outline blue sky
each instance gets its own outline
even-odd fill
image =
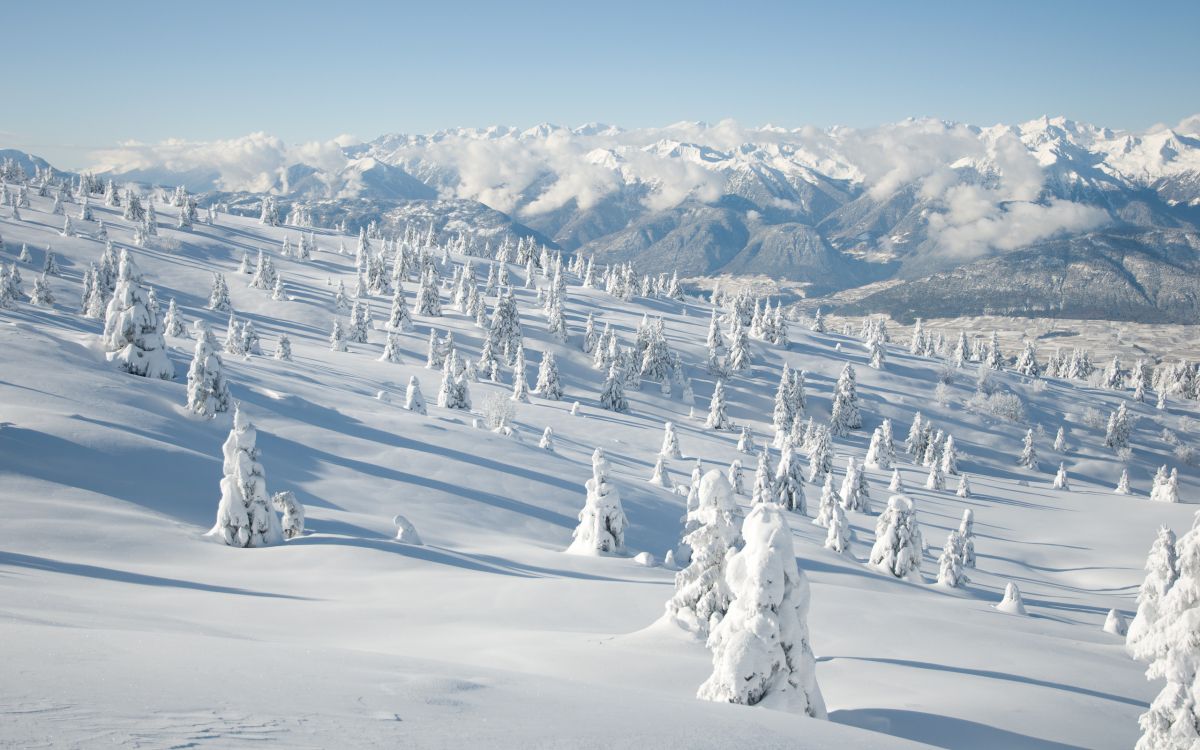
[[[844,2],[638,3],[490,2],[486,3],[250,2],[235,3],[11,3],[4,10],[8,67],[0,82],[0,144],[36,152],[67,168],[87,165],[88,152],[123,140],[216,139],[262,130],[294,143],[349,133],[368,139],[385,132],[423,132],[460,125],[608,122],[628,127],[663,125],[680,120],[736,119],[746,124],[865,126],[925,115],[980,124],[1021,121],[1048,113],[1130,130],[1179,120],[1200,110],[1200,60],[1194,52],[1200,2],[1162,2],[1148,8],[1109,2]]]

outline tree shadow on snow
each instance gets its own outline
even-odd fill
[[[118,569],[63,561],[0,550],[0,566],[6,565],[10,566],[140,585],[189,589],[217,593],[259,597],[312,601],[310,597],[297,596],[209,584],[193,581],[142,574]]]
[[[942,748],[971,748],[975,750],[1008,750],[1019,747],[1034,750],[1083,750],[1082,746],[1072,745],[1039,738],[964,719],[902,709],[870,708],[832,711],[828,719],[838,723],[884,733]]]

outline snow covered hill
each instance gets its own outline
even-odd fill
[[[727,379],[728,417],[760,446],[771,444],[773,399],[783,366],[806,373],[806,418],[828,424],[834,387],[847,362],[855,367],[863,427],[833,439],[835,488],[851,456],[861,464],[873,430],[888,418],[896,436],[899,472],[926,544],[918,576],[899,579],[867,564],[892,472],[865,468],[871,512],[847,511],[853,536],[845,553],[825,548],[826,530],[812,523],[822,490],[807,483],[807,514],[787,512],[796,558],[812,589],[807,624],[829,720],[695,699],[713,664],[705,644],[662,618],[677,573],[662,561],[680,545],[692,465],[725,471],[735,459],[746,464],[742,511],[749,511],[756,455],[738,452],[739,431],[704,427],[716,379],[707,369],[710,304],[658,294],[621,300],[568,274],[562,300],[568,340],[550,333],[539,297],[553,281],[514,262],[507,265],[522,329],[529,387],[546,354],[554,353],[566,395],[516,403],[508,435],[477,426],[512,390],[513,369],[501,367],[501,383],[469,380],[470,410],[436,406],[442,371],[425,367],[430,330],[452,334],[457,353],[478,363],[486,333],[440,289],[442,316],[421,314],[417,277],[404,275],[405,299],[416,326],[392,337],[399,362],[383,361],[390,297],[365,294],[375,321],[364,342],[331,351],[336,289],[356,286],[355,239],[316,228],[310,260],[282,254],[310,231],[226,214],[176,230],[180,208],[150,196],[161,224],[153,237],[94,195],[91,208],[118,252],[127,248],[164,312],[174,299],[188,335],[165,337],[174,380],[135,377],[106,360],[102,321],[79,314],[85,274],[106,250],[96,221],[82,221],[78,203],[64,205],[76,236],[63,236],[52,198],[32,195],[17,221],[0,209],[1,260],[18,268],[29,294],[51,250],[59,273],[45,276],[52,304],[16,301],[0,315],[0,690],[0,744],[32,745],[233,746],[271,740],[289,746],[513,747],[1128,748],[1140,734],[1137,721],[1160,688],[1102,625],[1112,607],[1132,618],[1146,554],[1160,525],[1187,532],[1200,486],[1180,447],[1196,442],[1197,402],[1171,394],[1162,411],[1121,389],[1092,388],[1074,379],[1021,377],[1008,366],[990,375],[994,399],[976,395],[977,363],[947,376],[940,359],[911,355],[902,341],[869,351],[857,337],[813,332],[793,321],[786,346],[750,339],[748,368]],[[231,411],[206,420],[187,409],[187,376],[201,319],[221,338],[230,313],[208,309],[214,272],[224,274],[236,319],[254,323],[264,354],[222,356],[231,394],[255,427],[268,491],[292,490],[305,509],[305,533],[273,547],[234,549],[207,535],[216,518]],[[662,319],[666,342],[682,363],[681,381],[626,386],[628,413],[600,408],[606,375],[581,348],[587,315],[631,347],[644,316]],[[597,448],[604,448],[628,521],[624,555],[567,555]],[[924,487],[929,469],[905,455],[901,444],[917,412],[955,440],[958,472],[970,475],[971,495]],[[967,508],[974,512],[976,564],[962,588],[936,584],[938,551]],[[1133,495],[1113,494],[1124,464],[1105,444],[1103,420],[1123,403],[1135,418],[1128,464]],[[682,493],[650,483],[667,420],[675,423],[683,458],[667,461],[667,477]],[[1181,504],[1149,500],[1151,477],[1162,464],[1179,468]],[[280,292],[252,287],[240,265],[262,254],[280,275]],[[435,272],[446,282],[470,260],[482,286],[487,263],[430,248]],[[404,408],[406,388],[415,376],[429,404],[426,415]],[[1024,596],[1025,616],[995,608],[1011,582]],[[1033,430],[1040,468],[1017,465],[1027,430]],[[397,514],[412,522],[422,543],[395,541]],[[271,357],[282,335],[291,340],[291,362]],[[1069,491],[1051,487],[1060,461],[1070,476]],[[546,427],[553,429],[553,452],[538,445]]]

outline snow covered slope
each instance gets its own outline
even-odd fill
[[[670,464],[672,479],[685,484],[695,457],[718,469],[737,459],[736,433],[707,431],[680,400],[647,383],[625,415],[598,409],[601,376],[578,346],[589,311],[629,342],[642,315],[662,316],[671,347],[683,357],[701,413],[715,384],[704,368],[708,305],[638,297],[632,304],[567,281],[568,343],[553,341],[520,267],[512,269],[531,368],[548,350],[556,354],[567,398],[517,405],[515,438],[471,426],[487,396],[511,386],[472,382],[473,414],[431,405],[441,373],[423,367],[430,326],[453,333],[459,350],[477,359],[482,330],[451,307],[401,336],[401,364],[380,363],[384,331],[344,353],[329,351],[334,284],[354,285],[354,258],[335,253],[341,238],[317,229],[318,252],[306,263],[278,256],[280,244],[299,233],[222,214],[217,225],[175,231],[176,209],[159,203],[160,237],[132,253],[161,300],[222,332],[226,315],[205,309],[213,270],[226,274],[238,318],[254,321],[267,351],[286,332],[296,361],[224,358],[233,394],[256,425],[269,489],[294,491],[307,509],[307,533],[278,547],[233,550],[205,536],[215,517],[229,414],[202,421],[186,411],[184,378],[195,340],[168,338],[177,379],[157,382],[120,373],[105,361],[98,322],[78,315],[81,274],[104,251],[93,222],[76,222],[84,237],[62,238],[48,199],[34,197],[21,222],[0,219],[7,264],[28,244],[33,264],[20,265],[28,291],[51,244],[63,272],[48,279],[56,305],[0,310],[0,740],[11,745],[239,746],[269,739],[288,746],[515,747],[860,747],[1125,748],[1138,736],[1137,719],[1157,689],[1101,625],[1110,607],[1130,615],[1143,561],[1158,525],[1189,529],[1192,507],[1151,503],[1145,495],[1155,467],[1173,461],[1161,427],[1176,429],[1195,404],[1171,400],[1167,412],[1065,381],[1028,382],[1006,371],[995,378],[1023,398],[1029,424],[1008,423],[963,408],[973,391],[973,365],[951,388],[948,406],[933,402],[939,364],[890,345],[885,370],[873,370],[859,341],[796,330],[787,349],[752,342],[752,370],[729,380],[730,417],[769,441],[772,397],[783,363],[808,371],[809,416],[827,420],[831,387],[847,360],[858,368],[865,431],[835,441],[838,480],[848,456],[863,457],[870,430],[889,417],[901,439],[917,409],[954,436],[975,495],[922,490],[925,468],[900,463],[930,550],[923,559],[924,583],[897,580],[865,566],[876,517],[850,512],[855,537],[848,556],[823,549],[824,530],[791,513],[798,562],[813,586],[809,625],[829,722],[693,698],[712,667],[706,647],[658,621],[673,590],[673,571],[621,557],[566,556],[596,446],[607,451],[629,520],[628,548],[661,557],[678,543],[685,498],[648,483],[666,419],[677,423],[685,460]],[[1106,414],[1124,400],[1138,416],[1131,471],[1135,497],[1111,494],[1121,468],[1083,417],[1089,406]],[[934,586],[936,550],[966,508],[975,510],[978,564],[964,590]],[[275,301],[236,270],[243,254],[272,254],[291,299]],[[1043,425],[1041,472],[1014,465],[1026,428]],[[92,206],[118,247],[131,247],[132,229],[114,209]],[[409,376],[417,376],[430,403],[428,417],[401,408]],[[1029,617],[994,610],[1008,581],[1020,585]],[[423,547],[394,542],[394,515],[404,514],[421,533]],[[887,501],[887,475],[867,470],[874,507]],[[1071,471],[1071,492],[1050,489],[1059,460]],[[1068,450],[1060,456],[1049,445],[1059,424],[1068,426]],[[1196,499],[1200,485],[1185,466],[1181,482],[1185,501]],[[556,453],[537,448],[545,426],[554,429]],[[371,299],[376,321],[386,318],[388,300]],[[807,486],[810,514],[820,492]]]

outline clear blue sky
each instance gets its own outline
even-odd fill
[[[211,139],[265,131],[292,143],[349,133],[368,139],[385,132],[423,132],[460,125],[606,122],[633,127],[732,117],[746,124],[866,126],[923,114],[984,125],[1057,114],[1119,128],[1141,128],[1200,112],[1199,1],[1144,4],[1129,2],[781,2],[524,2],[500,0],[485,3],[291,2],[114,3],[17,1],[4,7],[6,67],[0,78],[0,144],[30,150],[68,168],[85,165],[88,151],[124,140]]]

